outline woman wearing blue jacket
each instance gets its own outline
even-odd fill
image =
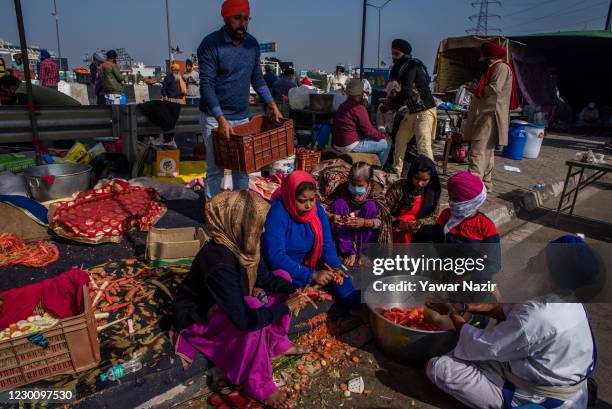
[[[351,279],[346,277],[341,285],[335,285],[333,271],[342,267],[335,248],[328,219],[325,210],[315,199],[316,181],[305,171],[295,171],[282,182],[281,195],[273,201],[265,222],[265,229],[262,239],[262,253],[266,262],[271,269],[282,269],[290,273],[294,286],[303,287],[309,284],[318,284],[326,288],[336,297],[354,307],[360,306],[360,292],[355,289]]]

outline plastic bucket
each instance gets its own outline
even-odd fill
[[[525,146],[527,139],[527,134],[524,128],[524,124],[512,124],[511,129],[510,127],[509,141],[508,145],[504,149],[503,156],[514,160],[520,160],[522,159]]]
[[[527,124],[525,127],[525,131],[527,135],[527,139],[524,150],[523,155],[524,158],[535,159],[539,156],[540,151],[544,137],[545,133],[545,126],[536,124]]]

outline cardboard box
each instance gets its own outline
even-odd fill
[[[146,258],[149,260],[152,267],[159,267],[179,265],[191,265],[195,257],[206,241],[206,237],[204,231],[200,228],[189,227],[187,228],[175,228],[165,229],[153,228],[148,232],[146,247]]]
[[[169,177],[179,177],[180,150],[174,148],[158,146],[160,147],[154,147],[154,163],[155,163],[153,171],[154,176]]]

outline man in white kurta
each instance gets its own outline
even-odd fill
[[[513,379],[515,391],[511,398],[513,406],[529,403],[541,403],[548,399],[558,399],[561,403],[551,407],[579,409],[587,407],[588,395],[586,379],[593,365],[594,342],[584,307],[579,303],[547,303],[535,301],[521,304],[505,304],[497,305],[498,314],[503,320],[490,330],[478,329],[468,324],[458,325],[462,319],[455,311],[450,314],[460,332],[458,344],[449,354],[431,359],[426,368],[428,378],[442,390],[468,406],[479,408],[504,408],[504,384],[508,390],[509,378]],[[467,306],[467,311],[484,313],[480,304]]]
[[[346,88],[347,82],[349,81],[349,77],[345,74],[345,70],[343,66],[337,66],[335,75],[331,76],[328,80],[328,92],[339,92],[337,91],[343,92]]]

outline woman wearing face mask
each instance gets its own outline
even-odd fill
[[[317,284],[328,289],[333,295],[354,307],[360,306],[360,294],[354,287],[351,279],[346,277],[341,285],[334,284],[334,270],[340,269],[342,265],[337,255],[327,215],[324,209],[316,199],[316,182],[306,171],[295,171],[283,180],[280,195],[273,200],[265,222],[265,229],[262,239],[262,252],[265,260],[271,269],[283,269],[291,275],[293,285],[300,287]]]
[[[386,195],[386,201],[392,224],[392,242],[399,244],[407,244],[413,242],[431,242],[431,229],[436,219],[441,190],[441,186],[434,162],[426,156],[419,154],[412,163],[406,179],[394,183],[389,189]]]
[[[372,180],[373,172],[372,167],[364,162],[356,162],[351,168],[348,181],[337,187],[330,197],[331,203],[329,210],[332,223],[332,231],[338,253],[344,260],[345,266],[353,266],[361,255],[363,244],[372,243],[377,241],[382,223],[379,215],[382,208],[380,202],[384,200],[382,185]]]

